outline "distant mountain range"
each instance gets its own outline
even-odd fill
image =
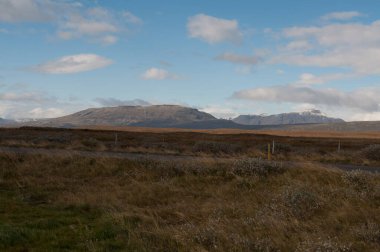
[[[17,123],[15,121],[6,119],[0,118],[0,126],[3,125],[3,126],[6,125],[11,125]]]
[[[283,125],[304,124],[310,124],[333,123],[338,123],[345,122],[341,119],[335,118],[331,118],[324,115],[318,110],[313,110],[299,113],[285,113],[273,115],[241,115],[233,119],[234,122],[239,124],[246,125]]]
[[[178,125],[203,121],[208,121],[217,120],[215,117],[207,113],[198,111],[197,109],[190,108],[174,105],[157,105],[153,106],[122,106],[116,107],[94,108],[84,110],[67,116],[51,119],[40,120],[26,123],[26,125],[39,126],[67,127],[84,126],[130,126],[153,127],[174,127]]]
[[[174,105],[154,105],[152,106],[127,106],[96,108],[87,109],[73,114],[57,118],[36,120],[25,122],[17,122],[8,120],[0,119],[0,125],[5,126],[11,125],[16,126],[58,127],[67,128],[74,128],[86,126],[132,126],[143,127],[166,128],[208,129],[242,129],[246,130],[253,129],[278,130],[299,130],[306,131],[310,130],[321,131],[380,131],[380,122],[352,122],[346,123],[341,119],[328,117],[324,115],[319,111],[315,110],[299,113],[287,113],[275,115],[242,115],[230,120],[218,119],[211,115],[193,108]]]

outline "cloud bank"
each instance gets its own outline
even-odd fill
[[[77,55],[71,55],[62,57],[53,61],[48,62],[34,67],[32,69],[39,72],[43,73],[54,74],[70,74],[89,71],[105,67],[113,63],[112,61],[108,59],[95,54],[79,54]]]
[[[214,44],[224,42],[238,43],[242,41],[243,35],[239,28],[238,23],[236,20],[223,19],[203,14],[199,14],[189,18],[187,25],[188,33],[191,38],[197,38],[206,42],[210,44]]]
[[[343,91],[331,88],[316,89],[309,87],[300,87],[289,85],[285,85],[281,86],[276,86],[256,88],[238,91],[233,94],[233,98],[255,101],[260,101],[282,103],[308,104],[329,106],[333,107],[350,108],[370,112],[380,111],[380,88],[363,88],[351,91]]]
[[[225,61],[237,64],[250,65],[255,65],[260,62],[260,58],[256,56],[252,56],[240,55],[232,53],[225,53],[215,57],[215,60],[221,61]]]
[[[95,101],[96,102],[100,104],[102,106],[112,107],[119,106],[148,106],[152,105],[152,104],[144,100],[139,99],[129,100],[123,100],[112,98],[96,98]]]
[[[142,75],[141,78],[145,80],[171,80],[178,79],[179,77],[178,75],[171,73],[166,70],[157,68],[149,68],[151,69],[147,69]]]
[[[103,7],[86,8],[79,2],[51,0],[0,0],[0,22],[12,23],[27,22],[35,22],[52,24],[56,31],[55,33],[58,38],[65,40],[78,39],[82,38],[90,41],[109,45],[117,42],[120,36],[127,33],[133,26],[140,25],[144,22],[132,13],[128,11],[112,11]]]

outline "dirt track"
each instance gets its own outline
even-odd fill
[[[134,160],[151,159],[160,161],[169,160],[213,160],[221,162],[227,162],[232,161],[232,158],[207,157],[175,155],[165,154],[144,154],[138,153],[116,152],[88,151],[69,150],[57,149],[30,148],[22,147],[0,147],[0,153],[24,154],[35,155],[39,155],[68,156],[73,156],[90,157],[94,158],[98,157],[109,158],[118,158]],[[291,165],[295,165],[300,166],[310,164],[317,164],[322,167],[334,169],[335,168],[346,171],[352,171],[357,170],[366,171],[374,173],[380,173],[380,167],[361,166],[345,164],[333,164],[305,162],[299,162],[287,161],[283,163]]]

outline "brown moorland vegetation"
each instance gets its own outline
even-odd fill
[[[207,130],[193,129],[167,128],[156,128],[142,127],[126,126],[122,127],[114,126],[83,126],[78,128],[79,129],[103,130],[135,132],[156,133],[190,132],[202,133],[215,134],[251,134],[260,135],[260,134],[277,136],[300,137],[306,137],[329,138],[349,138],[372,139],[380,139],[380,131],[344,131],[346,132],[338,131],[334,131],[303,130],[297,130],[293,129],[289,130],[253,130],[231,129],[211,129]]]
[[[0,154],[0,250],[5,251],[380,251],[380,175],[361,172],[345,172],[314,167],[284,167],[275,162],[266,162],[256,159],[240,158],[229,164],[212,161],[183,162],[142,160],[132,161],[128,160],[78,157],[58,157]]]
[[[123,131],[79,129],[27,128],[16,129],[0,129],[0,146],[62,149],[69,150],[80,150],[137,153],[153,153],[192,156],[237,157],[250,157],[266,159],[268,146],[275,140],[275,152],[272,158],[279,161],[309,161],[377,166],[380,166],[380,150],[379,146],[380,140],[376,138],[359,138],[360,135],[350,137],[331,134],[331,137],[303,136],[299,135],[289,136],[273,135],[260,133],[220,134],[197,132],[179,132],[166,129],[162,131],[151,130],[154,132],[144,131]],[[338,152],[339,142],[341,148]]]

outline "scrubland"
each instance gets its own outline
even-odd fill
[[[380,165],[380,146],[378,140],[367,138],[325,138],[297,136],[277,136],[261,134],[210,134],[195,132],[119,132],[95,130],[76,130],[24,128],[20,129],[0,129],[0,147],[20,147],[61,150],[85,150],[93,153],[110,152],[154,153],[167,157],[161,160],[145,158],[132,159],[79,156],[69,151],[65,155],[17,154],[0,151],[0,251],[380,251],[380,174],[360,171],[347,172],[334,169],[327,169],[317,163],[283,162],[288,160],[369,165]],[[274,139],[276,149],[271,161],[266,161],[267,147]],[[169,158],[175,156],[186,156],[182,159]],[[340,140],[341,151],[336,150]]]
[[[343,137],[340,133],[334,134],[330,132],[328,138],[325,134],[320,137],[315,133],[310,136],[297,135],[293,132],[288,136],[271,135],[267,134],[250,134],[246,133],[238,134],[217,134],[193,132],[181,132],[153,129],[154,132],[146,132],[70,129],[34,128],[22,128],[20,129],[0,129],[0,146],[40,148],[71,150],[101,151],[110,152],[148,153],[190,156],[226,157],[240,157],[267,158],[268,144],[275,142],[275,152],[272,156],[273,160],[284,161],[307,161],[375,166],[380,166],[380,140],[376,138],[358,138],[358,135],[350,137]],[[339,142],[341,147],[338,152]]]
[[[154,161],[147,159],[131,160],[77,157],[52,157],[37,155],[0,154],[0,251],[7,251],[380,251],[380,175],[363,172],[346,172],[321,168],[314,165],[298,167],[281,165],[281,163],[249,158],[237,158],[228,163],[207,160],[201,161]]]

